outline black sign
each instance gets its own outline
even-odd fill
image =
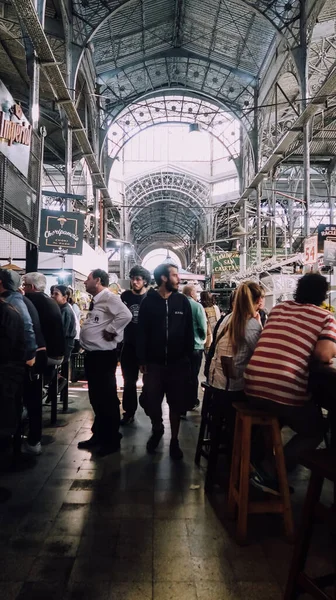
[[[323,254],[324,250],[324,242],[327,241],[336,241],[336,225],[319,225],[318,228],[318,252]]]
[[[41,210],[41,220],[39,250],[42,252],[69,254],[78,255],[82,255],[84,224],[84,215],[72,212],[59,212],[48,210]]]

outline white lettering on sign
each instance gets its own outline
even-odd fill
[[[304,242],[304,264],[315,264],[317,261],[318,255],[317,257],[318,251],[318,240],[317,236],[312,236],[310,237],[305,239]]]

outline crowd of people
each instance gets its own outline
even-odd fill
[[[228,314],[221,315],[212,295],[202,291],[199,303],[195,285],[188,285],[179,293],[180,280],[176,265],[164,263],[154,270],[155,290],[151,285],[151,274],[141,266],[132,267],[130,274],[130,288],[119,296],[109,291],[109,275],[101,269],[92,270],[85,282],[86,291],[92,298],[87,316],[81,327],[69,289],[61,284],[53,286],[50,297],[45,293],[46,279],[42,273],[28,273],[21,278],[15,271],[0,270],[0,320],[1,324],[0,367],[1,433],[14,434],[23,404],[28,411],[29,431],[24,450],[35,455],[41,454],[42,416],[42,384],[57,376],[57,368],[62,364],[62,375],[68,374],[68,364],[73,351],[83,350],[89,397],[94,414],[91,438],[78,443],[80,449],[92,450],[102,457],[120,450],[120,427],[134,423],[138,404],[137,382],[141,372],[143,384],[139,402],[151,422],[152,431],[147,443],[148,454],[155,452],[164,433],[162,402],[165,396],[168,404],[171,434],[169,454],[173,460],[183,459],[178,437],[181,417],[199,406],[199,373],[205,356],[205,374],[219,418],[224,416],[230,445],[233,438],[235,417],[233,403],[237,401],[247,402],[278,417],[280,424],[289,426],[295,433],[284,449],[288,471],[295,467],[302,452],[318,446],[323,437],[323,421],[321,411],[310,396],[308,381],[311,360],[329,363],[336,354],[336,322],[331,313],[321,307],[328,292],[327,280],[319,274],[308,274],[299,279],[294,300],[281,302],[266,315],[264,290],[258,283],[251,281],[242,282],[232,295]],[[265,449],[261,436],[255,430],[253,438],[251,483],[263,491],[278,494],[278,488],[272,456]],[[122,402],[123,414],[120,419],[120,402],[117,391],[116,372],[119,359],[124,381]]]

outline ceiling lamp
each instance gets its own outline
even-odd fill
[[[189,126],[189,133],[197,132],[201,132],[201,128],[200,124],[195,122],[196,123],[191,123]]]

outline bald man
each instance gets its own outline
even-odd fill
[[[195,286],[190,283],[183,288],[183,293],[188,299],[191,305],[194,331],[194,350],[191,365],[192,377],[191,406],[190,410],[197,408],[200,403],[198,399],[198,388],[199,386],[198,377],[202,361],[203,354],[207,331],[207,322],[204,308],[197,300],[197,294]]]

